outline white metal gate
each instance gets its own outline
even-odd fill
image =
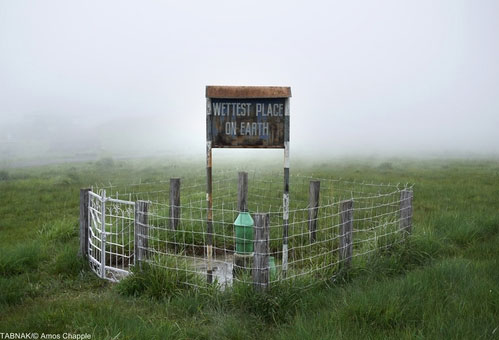
[[[91,269],[102,278],[112,281],[118,281],[123,277],[129,274],[129,267],[134,264],[134,212],[135,202],[106,197],[106,191],[102,190],[97,194],[89,190],[88,215],[88,257]]]

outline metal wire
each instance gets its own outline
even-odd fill
[[[275,267],[269,267],[271,283],[280,280],[290,280],[305,276],[320,278],[332,278],[346,259],[340,256],[341,249],[342,201],[352,200],[354,205],[352,239],[353,261],[372,252],[402,241],[401,222],[402,190],[412,190],[412,186],[385,184],[362,183],[340,179],[290,176],[290,195],[287,276],[281,275],[283,254],[282,242],[283,224],[282,179],[279,175],[261,175],[255,172],[249,172],[248,207],[250,212],[268,213],[270,218],[269,252],[263,255],[273,257]],[[95,186],[89,196],[89,261],[94,272],[102,276],[104,266],[104,278],[113,281],[118,281],[129,273],[137,258],[137,248],[146,254],[145,261],[151,265],[174,271],[182,283],[200,287],[207,270],[206,241],[206,227],[207,207],[204,177],[182,177],[181,201],[179,221],[175,229],[171,228],[169,193],[169,181],[120,185]],[[214,173],[213,188],[213,273],[217,284],[223,287],[231,285],[236,281],[251,283],[251,260],[238,267],[239,272],[234,272],[234,259],[237,240],[234,223],[239,213],[237,209],[237,171]],[[315,241],[311,241],[308,192],[310,180],[320,180],[320,203],[317,209]],[[137,235],[134,231],[135,215],[135,201],[148,201],[146,232],[143,236],[144,246],[135,245]],[[100,208],[105,201],[105,212]]]

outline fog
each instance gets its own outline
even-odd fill
[[[156,155],[203,155],[205,151],[205,85],[271,85],[290,86],[292,90],[290,143],[291,156],[413,156],[417,155],[458,156],[497,156],[499,141],[499,2],[495,1],[255,1],[201,1],[197,2],[163,1],[0,1],[0,160],[75,158],[92,159],[104,156],[133,157]],[[228,154],[248,154],[242,150],[231,150]]]

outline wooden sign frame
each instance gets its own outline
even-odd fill
[[[213,247],[213,214],[212,177],[212,148],[279,148],[284,149],[283,227],[283,243],[282,266],[283,275],[286,275],[288,263],[289,196],[289,145],[290,107],[291,87],[259,86],[206,86],[206,157],[207,179],[207,201],[208,205],[207,220],[206,254],[208,262],[207,267],[207,280],[210,284],[213,279],[212,265]]]

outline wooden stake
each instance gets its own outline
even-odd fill
[[[180,210],[180,178],[171,178],[170,181],[170,198],[169,196],[170,202],[170,217],[169,224],[171,230],[176,230],[179,224],[181,211]]]
[[[353,252],[353,200],[342,201],[340,207],[341,211],[340,212],[341,222],[340,226],[339,253],[339,260],[345,268],[351,267],[352,258]]]
[[[310,239],[310,243],[314,243],[316,240],[317,221],[319,201],[320,185],[320,181],[310,181],[309,188],[309,200],[308,219]]]
[[[412,218],[413,210],[412,205],[413,195],[413,191],[408,189],[401,190],[400,203],[400,223],[399,227],[405,237],[412,233]]]
[[[237,208],[239,212],[247,212],[248,210],[247,193],[248,195],[248,172],[238,172],[238,195]],[[236,279],[238,278],[251,267],[251,254],[246,255],[239,254],[235,252],[234,255],[233,274],[233,278]]]
[[[88,253],[88,239],[89,217],[89,194],[90,188],[85,188],[80,190],[80,220],[79,218],[80,227],[79,231],[80,237],[80,246],[78,254],[81,257],[86,257]]]
[[[248,173],[246,172],[239,172],[238,175],[238,199],[237,203],[238,211],[241,212],[247,212],[248,210],[248,204],[247,200],[248,190]]]
[[[135,258],[135,264],[142,268],[142,262],[147,258],[148,254],[147,247],[148,249],[148,230],[149,232],[148,223],[148,209],[149,201],[137,201],[135,204],[135,217],[134,226],[135,244],[134,248]]]
[[[270,230],[269,221],[269,214],[259,213],[253,215],[254,223],[255,221],[254,232],[254,251],[252,277],[255,289],[260,290],[266,290],[269,286],[270,277],[269,262],[269,254],[270,250],[269,245]]]

